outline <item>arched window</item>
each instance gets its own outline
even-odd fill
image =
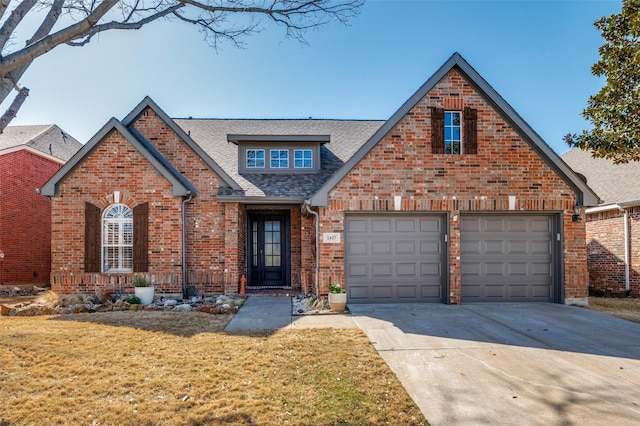
[[[102,219],[102,258],[103,272],[133,272],[133,213],[131,209],[125,205],[121,204],[114,204],[105,209]]]

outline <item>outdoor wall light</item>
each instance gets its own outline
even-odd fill
[[[571,218],[572,220],[572,222],[579,222],[581,218],[580,215],[581,210],[582,206],[578,204],[577,203],[574,207],[574,213]]]

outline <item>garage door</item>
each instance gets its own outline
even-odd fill
[[[552,302],[554,294],[554,221],[552,216],[524,215],[497,215],[495,216],[461,216],[461,240],[462,302],[487,301],[505,301],[509,302],[532,301]]]
[[[444,245],[443,216],[423,216],[404,214],[376,214],[362,215],[350,214],[345,217],[345,273],[349,303],[432,302],[441,302],[443,297]]]

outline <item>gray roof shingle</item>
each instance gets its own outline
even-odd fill
[[[64,161],[68,161],[82,146],[81,143],[58,127],[57,125],[50,124],[48,125],[36,125],[10,126],[6,127],[0,136],[0,152],[6,150],[23,146],[31,148]]]
[[[603,201],[605,205],[640,200],[640,163],[636,162],[616,165],[610,160],[599,158],[594,158],[590,152],[579,149],[574,149],[562,155],[562,158],[574,171],[581,174],[587,179],[587,183],[598,195]]]
[[[383,125],[384,121],[349,120],[287,119],[264,120],[246,119],[174,119],[175,123],[187,133],[245,192],[245,196],[307,199],[319,188]],[[321,145],[321,174],[282,174],[238,173],[238,146],[227,141],[227,135],[234,134],[257,135],[295,135],[299,136],[320,135],[330,135],[330,142]],[[221,191],[220,195],[238,195],[229,189],[227,194]]]

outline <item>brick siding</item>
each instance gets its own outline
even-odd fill
[[[586,218],[586,227],[589,279],[589,290],[597,292],[618,295],[624,295],[626,290],[625,273],[624,214],[618,210],[610,210],[602,212],[588,214]],[[630,285],[630,295],[640,296],[640,271],[638,267],[640,260],[640,207],[629,208],[628,228],[630,255],[629,269]]]
[[[31,284],[40,285],[48,285],[50,277],[51,259],[51,223],[50,219],[51,205],[48,199],[37,194],[35,190],[40,187],[62,166],[58,163],[25,150],[21,150],[0,156],[0,248],[6,256],[0,262],[0,284],[9,285]]]
[[[89,202],[103,209],[113,203],[113,191],[120,191],[123,203],[131,208],[140,203],[149,202],[149,275],[154,279],[157,293],[182,294],[182,240],[181,198],[173,196],[171,184],[121,135],[114,131],[103,140],[60,185],[60,197],[54,197],[54,213],[53,290],[63,293],[94,293],[106,287],[122,291],[132,291],[131,274],[85,274],[84,269],[84,203]],[[148,107],[134,121],[133,126],[143,135],[197,188],[198,194],[186,203],[186,254],[187,286],[194,286],[197,293],[238,293],[240,277],[246,273],[247,208],[237,203],[219,203],[215,197],[223,180]],[[302,269],[300,221],[300,207],[277,207],[289,211],[292,228],[291,237],[291,263],[292,287],[301,289]]]
[[[516,196],[514,212],[543,212],[561,217],[563,235],[563,275],[564,298],[583,298],[587,296],[588,278],[586,255],[585,222],[571,222],[576,195],[526,141],[506,123],[462,77],[453,69],[371,150],[329,194],[329,207],[319,209],[321,233],[331,232],[344,233],[344,212],[394,211],[394,196],[402,196],[401,211],[447,213],[449,218],[448,272],[451,303],[460,303],[460,216],[468,212],[510,212],[509,197]],[[60,197],[53,197],[53,258],[54,290],[64,293],[92,293],[106,286],[118,286],[131,292],[130,275],[85,274],[83,270],[84,230],[84,201],[91,202],[103,209],[113,202],[113,191],[121,191],[124,204],[131,207],[144,202],[149,202],[149,274],[155,277],[160,293],[180,293],[182,288],[181,197],[173,197],[171,184],[121,135],[115,131],[110,133],[60,185]],[[215,197],[223,180],[150,109],[146,109],[132,124],[198,189],[198,194],[186,204],[186,254],[189,283],[200,292],[237,292],[240,277],[247,272],[247,206],[234,203],[219,203]],[[478,154],[447,155],[431,153],[431,107],[456,108],[470,107],[478,111]],[[289,210],[291,227],[291,266],[292,286],[304,292],[315,291],[315,217],[301,215],[300,206],[277,206],[272,209]],[[344,282],[344,244],[320,244],[320,294],[327,294],[330,282]]]
[[[402,211],[420,212],[448,212],[450,217],[449,230],[449,279],[451,303],[460,303],[460,215],[472,211],[508,211],[508,196],[516,195],[515,211],[542,211],[561,214],[564,231],[564,294],[566,298],[583,298],[587,296],[587,279],[584,222],[571,222],[575,197],[573,191],[539,156],[473,89],[454,69],[403,118],[354,168],[329,194],[329,207],[320,209],[322,232],[344,233],[343,221],[344,212],[363,211],[394,211],[394,196],[402,196]],[[430,107],[470,107],[478,110],[478,154],[456,155],[431,154]],[[327,293],[329,283],[344,282],[344,253],[342,244],[321,244],[320,272],[321,293]]]

